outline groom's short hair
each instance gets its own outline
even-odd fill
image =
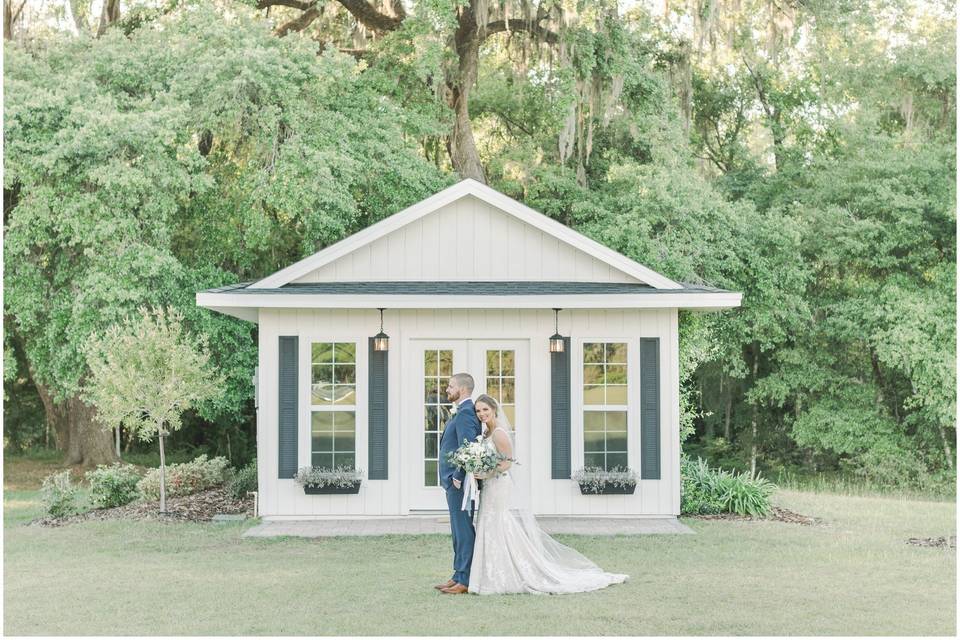
[[[468,373],[458,373],[451,376],[451,378],[457,387],[465,387],[469,393],[472,393],[475,387],[474,377]]]

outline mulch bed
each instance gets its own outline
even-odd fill
[[[781,507],[772,506],[770,515],[764,517],[735,514],[735,513],[683,515],[683,517],[688,517],[709,520],[766,521],[779,521],[803,525],[819,525],[824,523],[823,519],[803,515]]]
[[[956,536],[945,537],[944,536],[931,538],[909,538],[906,543],[908,544],[925,547],[933,547],[956,548]]]
[[[250,518],[253,518],[253,498],[234,499],[222,486],[185,496],[167,497],[166,502],[167,513],[163,515],[159,514],[159,501],[140,501],[117,507],[91,510],[77,515],[59,518],[47,516],[32,520],[28,525],[59,526],[93,520],[110,520],[114,519],[143,520],[166,522],[210,522],[215,514],[243,514]]]

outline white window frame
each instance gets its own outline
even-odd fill
[[[368,344],[368,336],[359,337],[355,335],[328,334],[300,334],[299,400],[300,412],[300,428],[298,452],[298,467],[312,466],[312,415],[315,410],[346,411],[355,411],[355,467],[362,470],[365,478],[368,473],[368,367],[369,363]],[[312,400],[312,344],[318,342],[331,342],[336,343],[353,342],[356,346],[356,376],[355,405],[313,405]]]
[[[639,353],[639,339],[635,336],[594,336],[578,337],[571,340],[571,384],[572,388],[571,399],[572,410],[571,423],[572,435],[571,450],[574,470],[585,466],[584,437],[584,415],[585,407],[583,395],[583,355],[585,343],[618,342],[627,344],[627,405],[589,405],[591,410],[604,411],[620,411],[626,408],[627,414],[627,443],[628,465],[632,470],[639,471],[640,457],[640,435],[639,376],[640,372]]]

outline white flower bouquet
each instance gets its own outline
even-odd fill
[[[463,439],[463,444],[456,450],[447,454],[447,459],[452,465],[469,473],[476,474],[484,474],[494,469],[502,461],[509,458],[498,451],[493,443],[479,435],[473,442]]]
[[[479,508],[480,500],[480,490],[477,483],[476,474],[484,475],[494,470],[501,461],[506,460],[515,461],[498,451],[492,441],[484,439],[482,435],[478,435],[474,441],[463,440],[463,444],[456,450],[447,454],[447,461],[456,467],[465,471],[464,492],[461,509],[465,510],[470,502],[474,502],[474,507]]]

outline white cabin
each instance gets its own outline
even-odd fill
[[[442,392],[451,373],[471,372],[477,384],[473,397],[485,392],[499,400],[512,420],[518,461],[512,470],[529,506],[539,515],[677,516],[680,511],[678,309],[718,310],[739,307],[742,293],[677,283],[476,181],[466,179],[258,282],[231,285],[196,293],[198,305],[259,324],[257,428],[259,514],[266,520],[411,515],[447,512],[437,477],[437,447],[450,406]],[[299,467],[350,465],[365,472],[358,494],[310,495],[291,478]],[[569,476],[581,466],[627,467],[642,474],[633,495],[586,495]],[[372,339],[381,329],[381,309],[389,350],[375,351]],[[549,344],[556,325],[564,338],[565,350],[551,353]]]

